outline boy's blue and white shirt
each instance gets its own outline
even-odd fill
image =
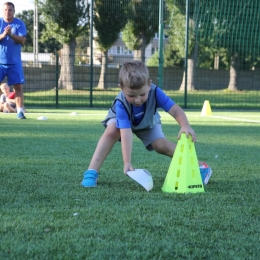
[[[158,108],[163,108],[167,113],[175,103],[175,102],[168,97],[162,90],[153,84],[152,84],[149,92],[147,101],[141,106],[135,106],[129,103],[126,99],[122,91],[120,91],[118,95],[115,99],[106,117],[102,122],[105,127],[108,120],[112,118],[116,118],[116,124],[117,128],[131,128],[133,132],[144,131],[153,128],[156,124],[160,122],[160,116],[158,112]]]

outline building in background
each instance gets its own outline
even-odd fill
[[[132,60],[134,56],[134,52],[133,51],[128,49],[122,39],[122,34],[120,33],[119,37],[113,45],[108,51],[108,60],[110,65],[113,66],[117,66],[122,64],[127,61]],[[145,57],[146,63],[150,57],[157,51],[158,51],[159,45],[159,35],[160,34],[156,33],[151,43],[147,45],[145,53]],[[101,53],[98,49],[98,47],[95,41],[93,41],[93,53],[94,57],[93,62],[96,66],[101,64]],[[168,44],[168,40],[167,36],[164,36],[164,45]],[[89,48],[88,47],[88,56],[90,52]]]

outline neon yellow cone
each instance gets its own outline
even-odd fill
[[[197,157],[194,144],[192,140],[191,134],[188,139],[185,134],[181,134],[181,137],[177,144],[174,155],[171,162],[162,190],[163,192],[176,193],[191,193],[204,192],[204,188],[199,168],[198,163]]]
[[[211,116],[212,114],[212,112],[210,104],[208,100],[205,100],[203,106],[201,113],[201,116]]]

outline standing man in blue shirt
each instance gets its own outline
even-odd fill
[[[27,119],[24,115],[23,92],[22,86],[25,82],[21,58],[21,52],[22,46],[25,42],[26,31],[26,27],[23,21],[19,19],[14,17],[15,11],[14,3],[9,2],[3,3],[3,18],[0,18],[0,83],[7,76],[8,85],[13,85],[16,94],[17,116],[18,119]]]

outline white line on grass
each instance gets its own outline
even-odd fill
[[[33,115],[39,114],[43,115],[41,114],[57,115],[62,115],[66,116],[65,115],[73,117],[78,116],[105,116],[108,114],[84,114],[80,113],[76,115],[69,114],[63,113],[57,113],[45,112],[39,113],[41,112],[29,113],[28,112],[24,114]]]
[[[260,121],[258,120],[251,120],[239,118],[228,117],[224,116],[207,116],[210,118],[215,118],[228,120],[235,121],[245,122],[256,123],[260,123]],[[39,113],[41,112],[38,112],[34,113],[25,113],[28,114],[32,114],[30,115],[37,114],[44,114],[61,115],[65,115],[73,117],[75,117],[75,115],[68,114],[64,113],[55,113],[47,112]],[[97,114],[99,113],[91,114],[82,114],[80,113],[76,116],[104,116],[104,118],[107,114],[108,113],[102,114]],[[194,115],[196,114],[187,114],[188,117],[199,117],[200,115],[201,114]],[[167,116],[171,116],[167,113],[162,112],[160,114],[162,117]]]
[[[211,116],[209,117],[216,118],[230,120],[234,121],[247,122],[256,123],[260,123],[260,121],[254,120],[242,119],[229,117],[221,116]]]
[[[224,116],[206,116],[209,118],[215,118],[228,120],[235,121],[245,122],[256,123],[260,123],[260,121],[258,120],[251,120],[239,118],[236,118]],[[193,114],[187,114],[188,117],[200,117],[200,114],[197,115]],[[168,114],[161,114],[161,116],[171,116]]]

